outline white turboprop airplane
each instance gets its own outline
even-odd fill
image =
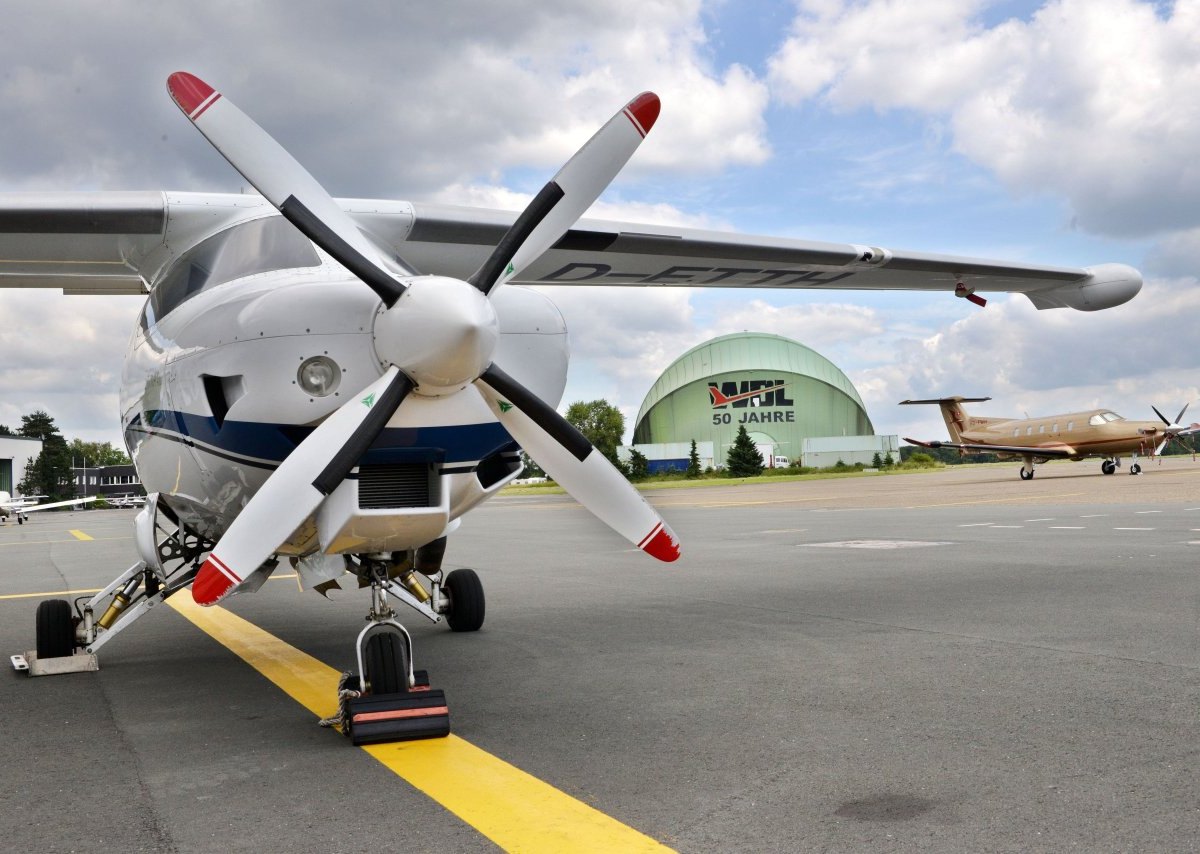
[[[149,293],[125,358],[120,401],[125,440],[150,497],[134,523],[140,560],[73,613],[64,599],[40,603],[37,624],[39,657],[94,652],[160,601],[190,585],[194,599],[205,606],[261,585],[282,559],[294,565],[305,587],[323,589],[348,571],[371,588],[370,622],[357,641],[361,696],[342,709],[355,742],[441,735],[449,730],[443,699],[412,668],[412,642],[392,613],[390,596],[457,631],[477,631],[484,619],[483,590],[473,570],[441,571],[445,543],[465,514],[519,475],[521,447],[576,499],[630,542],[662,561],[679,557],[677,537],[623,477],[555,410],[565,386],[568,356],[564,319],[547,296],[519,284],[939,290],[966,296],[978,290],[1025,293],[1038,308],[1104,309],[1127,302],[1142,288],[1140,273],[1124,265],[1053,267],[656,226],[577,220],[612,180],[659,117],[659,99],[647,92],[630,101],[573,157],[520,214],[428,204],[332,198],[285,150],[219,92],[183,71],[169,77],[168,91],[186,116],[259,192],[260,196],[160,192],[0,194],[0,285],[61,288],[67,293]]]
[[[15,516],[19,525],[28,520],[28,513],[71,506],[77,507],[84,503],[95,501],[95,496],[41,504],[37,503],[36,498],[45,496],[19,496],[14,498],[6,491],[0,491],[0,523],[4,522],[10,515]]]

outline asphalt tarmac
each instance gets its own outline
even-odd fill
[[[416,641],[417,661],[450,698],[454,736],[563,798],[679,851],[1192,851],[1199,846],[1200,463],[1169,457],[1137,477],[1100,475],[1094,462],[1042,466],[1033,482],[1021,482],[1014,465],[947,469],[925,474],[647,492],[682,539],[683,559],[664,566],[633,550],[566,496],[502,496],[469,515],[450,543],[446,567],[473,566],[489,595],[484,630],[465,636],[402,613]],[[175,609],[163,606],[102,649],[100,672],[34,679],[12,672],[1,678],[0,826],[6,851],[479,851],[544,847],[513,818],[499,836],[483,764],[433,770],[484,787],[465,808],[400,766],[420,753],[397,751],[391,763],[316,725],[316,715]],[[36,514],[26,526],[0,526],[0,641],[5,656],[33,647],[35,594],[99,588],[135,560],[130,510]],[[282,644],[339,671],[352,668],[352,643],[366,612],[366,595],[350,590],[331,603],[283,578],[227,607]],[[574,827],[581,819],[563,807],[559,850],[613,849]]]

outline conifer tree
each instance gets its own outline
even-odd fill
[[[701,474],[700,459],[699,459],[696,440],[692,439],[691,444],[688,461],[688,465],[685,476],[689,479],[699,478]]]
[[[744,425],[740,425],[733,444],[726,458],[726,467],[730,477],[750,477],[760,475],[764,467],[764,461],[762,455],[752,441]]]

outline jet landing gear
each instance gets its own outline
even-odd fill
[[[356,657],[360,676],[346,674],[339,685],[339,716],[322,721],[323,725],[341,724],[343,733],[356,745],[444,737],[450,733],[449,712],[443,689],[431,689],[426,671],[413,670],[413,647],[411,635],[396,619],[388,599],[389,593],[396,596],[394,575],[398,575],[405,595],[397,597],[411,604],[409,597],[422,605],[418,610],[432,613],[435,621],[438,617],[428,603],[434,599],[415,578],[412,567],[385,560],[363,558],[356,568],[361,580],[371,587],[371,607],[367,617],[368,624],[359,634],[356,644]]]

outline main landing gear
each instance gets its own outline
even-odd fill
[[[1034,476],[1034,469],[1032,465],[1024,466],[1019,470],[1020,479],[1024,480],[1032,480]]]
[[[1113,458],[1111,459],[1106,459],[1102,462],[1101,469],[1103,474],[1108,475],[1113,475],[1121,465],[1121,458]],[[1129,474],[1134,475],[1139,475],[1142,470],[1135,454],[1133,461],[1129,467]]]

